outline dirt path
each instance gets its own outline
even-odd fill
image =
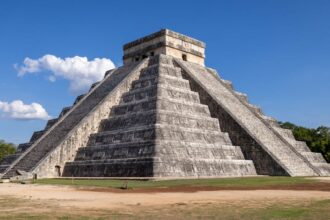
[[[210,203],[215,202],[220,203],[225,202],[229,203],[246,202],[252,202],[256,203],[264,201],[274,201],[279,200],[283,201],[298,200],[315,200],[330,199],[330,191],[324,191],[274,190],[233,190],[211,191],[203,191],[186,193],[184,192],[169,192],[147,193],[124,193],[102,192],[83,190],[78,190],[74,187],[30,184],[14,184],[8,183],[0,185],[0,197],[4,197],[8,196],[25,199],[29,199],[37,201],[51,201],[62,207],[73,207],[82,209],[86,208],[95,209],[111,209],[137,205],[141,206],[162,205],[166,205],[184,203]]]

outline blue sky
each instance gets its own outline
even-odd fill
[[[49,54],[62,59],[75,56],[86,57],[90,60],[97,58],[105,58],[110,60],[117,66],[122,64],[122,44],[164,28],[168,28],[206,42],[206,65],[216,69],[224,79],[231,80],[236,90],[247,93],[251,102],[262,107],[265,113],[282,121],[290,121],[300,125],[315,127],[322,125],[330,125],[330,1],[314,0],[274,0],[191,1],[175,1],[169,0],[162,2],[141,0],[136,1],[66,0],[31,1],[4,0],[0,1],[0,102],[8,104],[20,99],[24,104],[38,103],[51,116],[57,116],[63,107],[71,105],[78,92],[70,89],[71,80],[62,75],[56,75],[56,81],[52,82],[49,78],[53,73],[43,65],[38,71],[20,76],[14,66],[22,67],[24,59],[28,57],[35,60]],[[0,118],[0,138],[17,144],[28,140],[34,130],[42,130],[46,120],[19,119],[3,115]]]

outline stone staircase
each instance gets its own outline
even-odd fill
[[[66,163],[63,176],[101,176],[124,177],[134,176],[141,177],[185,177],[208,176],[236,176],[257,175],[252,161],[245,160],[239,146],[233,146],[227,133],[221,132],[218,120],[210,116],[209,107],[200,103],[198,92],[191,91],[189,81],[182,78],[181,69],[174,66],[172,58],[161,55],[150,59],[148,66],[141,70],[139,79],[132,82],[130,91],[122,95],[120,104],[112,108],[109,117],[101,122],[98,132],[90,136],[87,146],[79,149],[74,161]]]
[[[247,95],[234,91],[233,87],[231,82],[221,79],[218,75],[215,70],[210,69],[197,65],[185,62],[178,61],[178,64],[184,68],[188,75],[194,79],[198,83],[212,95],[221,106],[223,106],[244,130],[287,172],[290,176],[313,176],[318,175],[325,176],[330,175],[330,164],[327,164],[321,154],[311,152],[305,142],[296,141],[290,130],[280,128],[276,120],[263,114],[260,108],[249,103],[248,100]]]
[[[11,155],[9,155],[3,158],[0,162],[0,178],[4,172],[5,173],[16,160],[30,147],[48,130],[55,124],[58,119],[59,118],[54,118],[56,119],[49,119],[47,123],[44,130],[34,132],[30,139],[30,141],[26,143],[19,144],[17,148],[15,153]]]
[[[2,175],[18,158],[44,134],[54,125],[55,125],[57,121],[65,115],[72,107],[73,106],[68,106],[70,107],[64,107],[61,111],[58,118],[56,118],[48,120],[44,129],[45,130],[35,131],[32,135],[29,142],[20,144],[18,146],[15,153],[7,156],[0,161],[0,178]],[[78,103],[84,96],[85,95],[81,95],[76,98],[74,105]],[[93,84],[92,87],[96,85],[97,84]]]
[[[6,179],[17,175],[17,171],[21,171],[30,172],[59,145],[68,134],[102,99],[124,78],[136,65],[128,65],[118,69],[106,79],[107,74],[106,72],[105,79],[100,83],[93,84],[88,94],[81,95],[76,98],[73,106],[63,108],[58,118],[49,120],[44,130],[42,131],[34,132],[29,143],[23,144],[22,147],[18,147],[17,153],[1,162],[0,169],[3,171],[2,178]]]
[[[330,165],[326,162],[321,153],[311,152],[305,142],[301,141],[297,141],[294,137],[291,130],[287,129],[281,128],[276,119],[265,115],[264,114],[260,107],[253,105],[249,103],[247,95],[236,91],[234,89],[231,82],[224,80],[219,78],[227,87],[230,90],[240,99],[242,103],[249,107],[256,115],[267,123],[268,123],[272,130],[273,130],[290,145],[293,149],[310,163],[317,169],[319,175],[324,176],[330,176]],[[209,71],[214,71],[213,69]]]

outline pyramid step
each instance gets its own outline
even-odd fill
[[[144,125],[146,126],[135,127],[128,129],[120,129],[113,131],[104,131],[90,135],[88,143],[88,146],[97,145],[111,144],[122,143],[134,142],[145,141],[150,141],[154,139],[155,135],[155,127],[152,125]]]
[[[189,91],[191,90],[177,89],[172,88],[169,86],[164,86],[160,84],[159,86],[158,84],[158,97],[162,97],[180,100],[189,102],[200,103],[200,101],[199,96],[197,92]]]
[[[204,145],[199,143],[195,143],[183,142],[177,141],[177,143],[161,143],[157,149],[156,147],[156,155],[166,157],[173,159],[187,158],[202,159],[225,159],[240,160],[244,160],[244,157],[240,148],[240,147],[229,145],[212,146],[208,147]]]
[[[172,57],[162,55],[161,53],[160,55],[152,57],[149,61],[149,66],[157,64],[172,66],[172,67],[174,66]]]
[[[46,130],[50,129],[58,120],[58,118],[56,118],[48,120],[47,125],[46,123],[45,130]]]
[[[159,156],[165,156],[175,160],[182,158],[213,159],[227,159],[244,160],[244,157],[239,147],[235,146],[228,145],[218,146],[211,145],[207,147],[198,143],[190,143],[188,142],[184,143],[179,141],[167,143],[166,142],[157,144],[157,147],[155,147],[155,143],[151,141],[147,142],[138,142],[122,144],[117,144],[80,148],[76,156],[75,161],[98,160],[119,159],[123,158],[127,159],[132,158],[146,157]]]
[[[75,105],[81,100],[85,97],[86,94],[84,94],[77,96],[77,97],[74,102],[74,106]]]
[[[257,175],[252,161],[243,160],[209,159],[200,159],[198,160],[185,158],[180,160],[176,160],[172,159],[164,160],[162,158],[152,157],[146,157],[144,158],[116,159],[102,160],[78,161],[66,163],[63,175],[66,176],[84,177],[92,176],[115,177],[135,177],[133,176],[146,177],[150,176],[159,177],[182,177],[213,176],[244,176]]]
[[[159,65],[159,64],[162,65],[167,65],[173,67],[174,67],[174,65],[172,57],[161,55],[157,55],[159,56],[155,56],[150,59],[149,60],[149,66],[156,65],[154,64]]]
[[[262,115],[263,113],[260,107],[249,103],[246,103],[253,112],[259,115]]]
[[[302,141],[297,141],[296,140],[295,145],[293,145],[297,151],[302,152],[306,152],[310,151],[309,147],[307,146],[306,142]]]
[[[123,103],[117,106],[114,106],[111,111],[111,115],[114,116],[123,115],[129,113],[144,111],[155,110],[155,109],[171,111],[187,114],[194,115],[206,116],[210,116],[209,108],[205,105],[197,103],[187,103],[179,101],[174,99],[162,98],[157,99],[156,97],[136,102]]]
[[[127,114],[135,113],[143,111],[146,111],[155,110],[157,105],[156,102],[157,98],[155,97],[154,97],[147,100],[143,100],[134,102],[122,103],[112,108],[111,111],[110,115],[114,117],[115,116],[119,116]]]
[[[235,94],[242,102],[247,103],[248,103],[248,98],[247,94],[236,91],[234,91]]]
[[[162,124],[174,125],[183,127],[198,128],[210,130],[220,130],[218,119],[210,118],[212,117],[207,117],[185,114],[181,112],[167,111],[161,110],[155,111],[157,110],[152,110],[148,111],[136,112],[130,114],[120,115],[115,116],[105,120],[103,120],[100,126],[100,130],[105,131],[120,129],[157,123]]]
[[[157,86],[152,86],[145,88],[138,89],[125,93],[122,97],[122,101],[125,103],[143,100],[147,100],[148,98],[159,97],[170,98],[184,101],[189,102],[199,103],[200,102],[198,93],[197,92],[193,92],[189,90],[186,90],[159,85]]]
[[[228,80],[222,79],[220,79],[220,80],[227,89],[232,90],[234,89],[233,86],[232,82]]]
[[[158,76],[154,75],[153,76],[149,76],[141,78],[141,76],[139,79],[132,82],[132,90],[133,90],[149,87],[155,85],[158,81]]]
[[[280,127],[277,121],[277,120],[272,117],[261,114],[262,115],[259,115],[261,118],[273,127]]]
[[[320,172],[321,172],[321,176],[330,176],[330,164],[328,163],[311,163],[316,167],[317,167]]]
[[[231,146],[231,141],[227,133],[223,133],[219,130],[220,131],[216,131],[210,130],[189,128],[169,125],[162,125],[156,124],[156,128],[157,138],[161,140],[173,140],[184,141],[199,142],[207,144],[207,143],[230,144]]]
[[[122,95],[122,102],[124,103],[140,101],[149,99],[157,96],[157,86],[155,85],[151,86],[149,86],[149,87],[132,90]]]
[[[32,136],[30,140],[30,142],[34,142],[40,138],[46,131],[44,130],[40,130],[42,131],[35,131]]]
[[[295,145],[296,143],[295,137],[293,135],[292,131],[290,129],[286,129],[279,127],[273,127],[273,129],[274,129],[287,141],[292,145]]]
[[[147,111],[140,111],[128,113],[120,115],[113,116],[107,119],[103,120],[102,121],[100,125],[99,129],[103,131],[109,131],[127,128],[152,124],[157,122],[156,121],[156,110],[151,110]]]
[[[280,128],[280,127],[276,119],[273,118],[265,115],[264,114],[259,106],[255,106],[255,105],[249,103],[248,100],[248,96],[244,93],[239,92],[234,90],[231,88],[231,89],[234,93],[237,98],[245,105],[246,105],[255,113],[265,121],[271,125],[272,126],[276,128]]]
[[[63,117],[67,112],[69,112],[72,107],[73,106],[67,106],[69,107],[64,107],[59,115],[59,118]]]
[[[176,67],[171,66],[161,64],[163,65],[154,65],[143,68],[141,71],[140,77],[144,77],[156,75],[162,75],[162,74],[176,77],[181,78],[182,78],[182,76],[181,69]]]
[[[21,154],[19,153],[13,153],[15,154],[8,155],[3,158],[0,162],[0,165],[9,165],[18,158]]]
[[[165,125],[189,128],[195,129],[199,129],[211,131],[220,131],[220,127],[218,119],[212,118],[209,116],[206,117],[194,114],[192,114],[181,112],[166,111],[162,110],[158,110],[156,121],[157,124],[161,124]]]
[[[0,165],[0,178],[2,174],[8,169],[10,165]]]
[[[96,133],[91,135],[89,139],[88,145],[99,145],[119,143],[133,142],[140,141],[147,141],[155,139],[157,134],[157,139],[164,140],[170,139],[173,140],[188,140],[193,142],[210,143],[214,143],[231,144],[230,140],[227,133],[222,133],[219,131],[214,131],[198,129],[186,128],[175,126],[163,125],[157,124],[155,125],[147,126],[135,127],[128,129],[123,129],[119,130],[102,132]]]
[[[97,152],[106,151],[110,149],[124,149],[137,146],[142,147],[151,146],[156,146],[154,152],[156,154],[162,154],[164,148],[165,150],[169,149],[174,152],[176,148],[180,147],[184,147],[187,149],[198,149],[202,151],[208,151],[213,149],[217,150],[221,150],[228,160],[229,159],[234,157],[237,159],[244,159],[244,157],[239,146],[230,145],[226,145],[219,143],[212,143],[214,144],[195,142],[188,141],[168,140],[152,140],[150,141],[138,141],[126,143],[120,143],[97,145],[88,145],[87,147],[79,148],[76,160],[82,160],[86,159],[86,156],[90,157],[93,153],[93,152]]]
[[[156,102],[157,108],[157,109],[166,111],[170,111],[189,115],[201,116],[202,117],[210,117],[210,111],[208,107],[208,106],[202,104],[196,103],[188,103],[176,100],[174,99],[167,98],[163,99],[159,99],[157,103]]]
[[[30,147],[33,143],[31,142],[27,142],[29,143],[23,143],[18,145],[16,152],[19,153],[23,152]]]
[[[66,177],[127,177],[153,177],[153,165],[154,157],[146,157],[144,158],[137,158],[121,159],[99,160],[81,161],[67,162],[64,167],[63,176]]]
[[[194,159],[185,158],[178,160],[171,160],[173,159],[155,161],[154,171],[157,175],[155,176],[168,177],[172,176],[191,177],[206,177],[211,176],[215,177],[234,176],[247,176],[256,175],[256,173],[253,162],[249,160],[239,160],[217,159]]]
[[[170,85],[175,88],[179,88],[190,89],[189,81],[184,79],[179,78],[167,75],[155,75],[151,76],[143,77],[137,80],[132,83],[132,90],[143,88],[154,85],[157,83],[161,84]]]
[[[92,84],[89,90],[90,91],[98,85],[100,84],[100,80],[99,82],[96,82]]]
[[[321,153],[309,152],[301,152],[301,153],[306,159],[312,163],[326,163],[326,162],[322,154]]]
[[[130,158],[134,158],[145,157],[154,155],[154,150],[155,146],[153,141],[143,141],[141,142],[137,141],[137,142],[117,144],[112,144],[95,146],[85,147],[79,149],[75,158],[75,161],[98,160],[111,159]]]

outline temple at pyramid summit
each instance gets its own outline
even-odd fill
[[[103,177],[186,178],[253,176],[258,175],[287,176],[330,176],[330,166],[319,153],[311,152],[305,142],[296,141],[290,130],[280,128],[276,120],[263,114],[261,109],[249,103],[246,95],[234,90],[231,82],[222,79],[215,70],[205,66],[205,43],[167,29],[163,29],[157,32],[123,45],[123,66],[107,71],[103,80],[92,85],[89,91],[85,94],[78,96],[72,106],[63,108],[58,118],[49,120],[44,130],[35,132],[27,143],[19,145],[16,153],[5,158],[0,163],[0,176],[4,179],[49,178],[60,177]]]

